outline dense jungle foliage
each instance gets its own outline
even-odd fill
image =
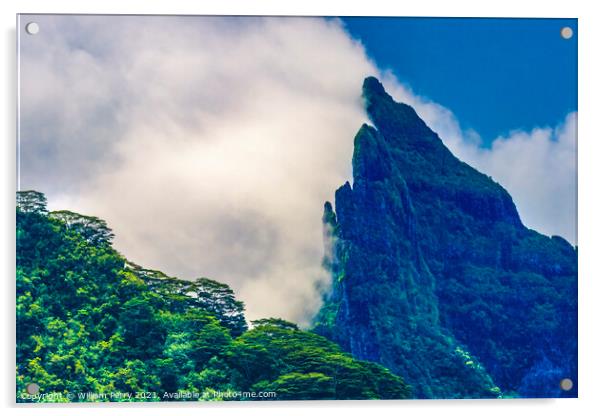
[[[268,400],[333,399],[402,399],[411,397],[410,388],[403,380],[380,365],[355,359],[324,337],[299,329],[295,324],[273,318],[254,321],[248,330],[244,315],[244,306],[227,285],[205,278],[189,281],[169,277],[158,271],[148,270],[128,261],[111,246],[112,232],[103,220],[66,211],[47,213],[44,195],[34,190],[17,194],[17,401],[41,401]],[[30,395],[27,388],[33,382],[40,387],[36,395]]]

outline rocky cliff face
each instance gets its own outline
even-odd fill
[[[410,106],[393,101],[376,78],[367,78],[362,86],[366,109],[374,126],[363,125],[355,137],[353,163],[353,186],[346,182],[335,194],[336,212],[328,201],[325,205],[323,220],[327,252],[325,264],[332,273],[333,287],[315,321],[315,331],[336,341],[357,357],[382,363],[411,383],[416,397],[497,397],[501,394],[528,397],[575,396],[577,375],[577,254],[575,249],[561,237],[546,237],[524,227],[510,195],[497,183],[456,158]],[[573,390],[564,393],[558,386],[562,378],[571,378],[575,384]]]

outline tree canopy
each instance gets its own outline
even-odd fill
[[[356,360],[332,342],[318,335],[300,330],[297,325],[277,318],[262,319],[254,322],[254,329],[248,330],[244,314],[244,304],[236,299],[233,291],[228,285],[205,278],[187,281],[145,268],[129,261],[110,245],[113,233],[103,220],[67,211],[47,213],[44,194],[32,191],[18,194],[17,217],[17,401],[31,401],[25,393],[28,383],[37,383],[40,389],[40,401],[143,401],[166,400],[249,400],[409,398],[410,390],[403,380],[379,365]]]

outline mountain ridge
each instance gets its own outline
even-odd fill
[[[370,77],[363,82],[363,97],[372,126],[362,125],[354,140],[353,187],[347,182],[335,192],[335,210],[330,203],[325,204],[323,219],[327,244],[326,266],[333,276],[332,290],[315,319],[315,331],[333,339],[354,355],[379,362],[406,378],[413,385],[418,397],[490,397],[498,395],[532,397],[576,395],[577,387],[569,392],[560,391],[559,380],[564,377],[576,378],[576,250],[561,237],[546,237],[524,227],[510,195],[502,186],[454,156],[409,105],[395,102],[376,78]],[[559,316],[566,318],[567,326],[560,322]],[[522,326],[525,317],[532,321]]]

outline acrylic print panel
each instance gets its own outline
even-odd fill
[[[19,104],[16,301],[17,307],[17,402],[33,402],[496,398],[577,397],[576,75],[577,27],[576,19],[499,19],[22,15],[18,19]]]

